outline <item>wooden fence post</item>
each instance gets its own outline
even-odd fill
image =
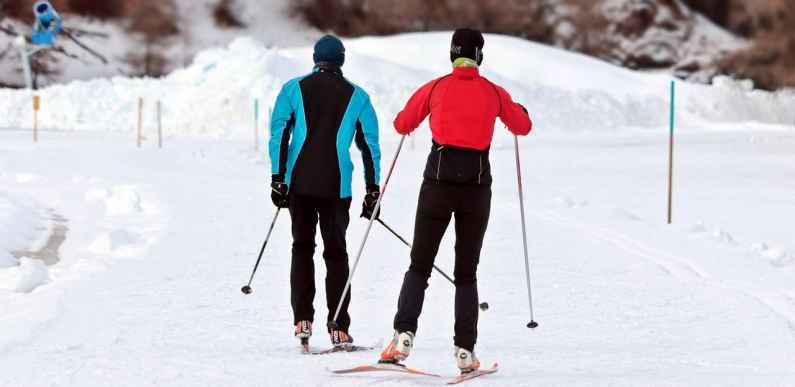
[[[38,112],[40,108],[40,96],[34,94],[33,99],[33,137],[34,143],[38,143]]]

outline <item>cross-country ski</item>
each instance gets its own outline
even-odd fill
[[[316,348],[311,346],[307,343],[302,342],[300,347],[303,354],[312,355],[326,355],[340,353],[347,353],[367,351],[371,351],[375,350],[378,346],[362,346],[351,344],[335,346],[328,348]]]
[[[323,386],[685,386],[795,386],[795,108],[795,1],[613,0],[468,1],[373,0],[0,0],[0,386]]]
[[[499,369],[498,363],[494,363],[491,368],[485,369],[480,369],[461,374],[449,380],[447,383],[449,385],[459,384],[472,379],[491,374],[496,373]]]
[[[378,363],[374,364],[371,364],[345,369],[330,370],[333,374],[342,375],[373,372],[394,372],[412,374],[410,375],[425,376],[439,378],[441,375],[430,373],[416,369],[397,363]]]

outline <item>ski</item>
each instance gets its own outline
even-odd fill
[[[402,364],[380,363],[376,363],[378,364],[364,365],[347,369],[333,370],[329,370],[335,374],[342,375],[358,373],[375,372],[398,372],[421,376],[436,377],[441,377],[441,375],[426,372],[408,367]]]
[[[327,348],[329,349],[314,349],[306,347],[303,354],[316,355],[324,355],[336,353],[345,353],[365,351],[373,351],[376,347],[372,346],[368,346],[346,345],[346,346]]]
[[[450,385],[457,384],[482,376],[495,373],[498,371],[499,367],[498,363],[494,363],[491,368],[487,369],[481,369],[477,370],[464,374],[458,376],[448,381],[447,384]]]
[[[380,341],[378,345],[371,346],[361,346],[350,344],[339,347],[333,347],[326,349],[320,349],[309,347],[309,339],[301,339],[301,353],[307,355],[324,355],[336,353],[347,353],[363,351],[370,351],[380,346]]]

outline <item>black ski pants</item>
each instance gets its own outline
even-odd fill
[[[411,265],[405,276],[398,302],[398,311],[394,320],[394,328],[399,332],[408,331],[416,333],[428,282],[441,241],[453,215],[455,216],[455,230],[456,234],[454,275],[456,288],[455,297],[455,345],[473,351],[477,338],[478,308],[478,297],[476,273],[482,245],[490,214],[491,192],[491,185],[461,184],[425,179],[420,192],[415,223],[413,247],[411,251]]]
[[[293,194],[290,198],[290,212],[292,220],[292,230],[293,240],[290,282],[291,288],[291,301],[294,317],[294,323],[304,320],[314,321],[314,311],[313,302],[316,291],[314,269],[315,237],[318,222],[324,244],[323,256],[327,271],[325,282],[328,313],[327,320],[332,320],[337,306],[345,286],[349,272],[348,259],[346,247],[346,233],[350,218],[349,214],[351,199],[321,198]],[[337,321],[341,330],[347,332],[350,324],[348,309],[350,298],[349,292],[343,304]]]

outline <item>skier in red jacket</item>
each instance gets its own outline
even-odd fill
[[[397,363],[409,357],[424,299],[424,295],[441,240],[454,213],[456,238],[455,251],[455,353],[457,365],[463,374],[479,369],[480,363],[474,353],[477,335],[478,301],[476,274],[482,245],[490,214],[492,176],[490,172],[489,151],[497,116],[514,135],[526,135],[531,131],[532,123],[526,110],[522,105],[515,103],[507,92],[479,74],[479,67],[482,62],[484,41],[480,30],[460,29],[453,34],[450,55],[453,66],[452,73],[425,84],[411,97],[403,111],[399,113],[394,122],[397,132],[404,135],[412,133],[429,114],[433,141],[418,202],[410,267],[405,276],[398,302],[398,308],[394,321],[395,332],[392,340],[381,354],[381,363]]]

